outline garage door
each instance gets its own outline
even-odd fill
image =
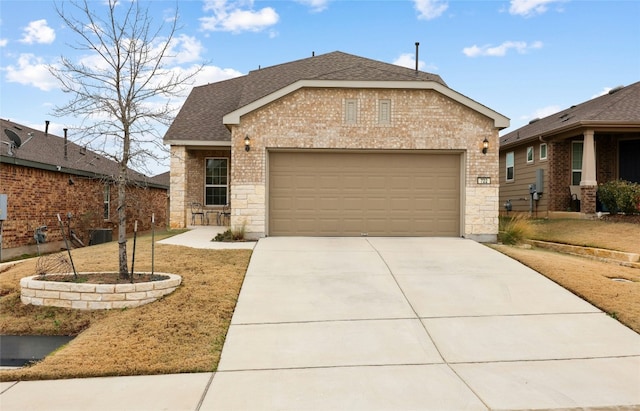
[[[269,235],[315,236],[460,236],[460,154],[406,153],[311,152],[271,152],[269,156]]]

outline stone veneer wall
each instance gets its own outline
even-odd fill
[[[435,150],[454,150],[463,153],[464,175],[461,209],[464,214],[463,224],[465,237],[489,241],[495,240],[498,230],[498,131],[494,126],[493,120],[432,90],[348,89],[301,89],[242,117],[240,124],[232,126],[231,227],[238,228],[244,224],[247,238],[263,237],[267,231],[266,210],[268,149]],[[356,124],[344,124],[344,103],[346,99],[356,99],[358,103],[358,115]],[[378,124],[378,102],[383,98],[391,101],[391,124]],[[491,185],[477,185],[477,176],[491,177]],[[245,152],[243,140],[246,134],[251,137],[251,151]],[[482,142],[487,137],[490,146],[487,155],[481,153]]]
[[[21,301],[25,304],[48,306],[85,310],[112,309],[131,308],[147,304],[173,292],[182,283],[179,275],[163,273],[154,273],[160,276],[168,276],[168,279],[149,282],[129,284],[100,284],[61,282],[37,280],[38,276],[25,277],[21,279]]]

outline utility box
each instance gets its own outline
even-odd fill
[[[3,221],[7,219],[8,195],[6,194],[0,194],[0,221]]]
[[[90,240],[89,245],[94,245],[106,243],[112,241],[112,229],[94,229],[90,231]]]
[[[544,193],[544,169],[541,168],[536,170],[536,189],[537,193],[541,194]]]

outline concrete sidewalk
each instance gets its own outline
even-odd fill
[[[208,249],[253,249],[257,243],[256,241],[230,242],[211,241],[217,234],[225,232],[230,227],[222,226],[213,226],[203,225],[201,226],[188,226],[189,231],[158,241],[159,244],[164,244],[184,246],[193,248]]]
[[[216,373],[41,381],[0,384],[0,410],[363,410],[558,409],[569,408],[640,409],[640,336],[546,278],[504,255],[469,240],[434,238],[262,238],[255,248]]]

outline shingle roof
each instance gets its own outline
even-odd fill
[[[247,75],[220,82],[194,87],[179,113],[165,135],[164,140],[219,141],[230,141],[231,133],[222,122],[222,118],[229,113],[300,80],[338,80],[361,81],[429,81],[436,82],[446,87],[446,83],[437,75],[365,58],[336,51],[329,53],[252,71]]]
[[[506,134],[500,138],[500,146],[504,147],[537,139],[541,136],[549,137],[567,131],[587,126],[634,126],[640,129],[640,81],[624,87],[611,90],[608,94],[592,99],[541,119],[535,120],[520,128]]]
[[[0,158],[2,163],[13,164],[63,172],[68,174],[102,178],[115,178],[118,174],[118,164],[114,161],[70,141],[67,142],[67,154],[65,159],[65,143],[64,138],[19,124],[8,120],[0,119]],[[168,188],[168,184],[164,185],[142,174],[130,169],[129,176],[132,180],[161,188]],[[9,144],[10,140],[4,130],[10,130],[20,137],[22,145],[18,148],[14,146],[9,154]]]

